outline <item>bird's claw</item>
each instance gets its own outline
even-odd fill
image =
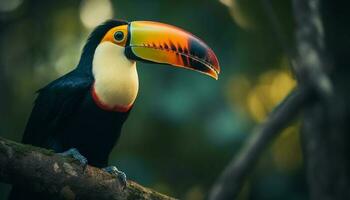
[[[126,187],[127,183],[127,179],[126,174],[122,171],[118,170],[118,168],[114,166],[108,166],[110,167],[106,167],[101,170],[103,170],[111,174],[116,176],[121,184],[122,184],[123,190]]]
[[[77,160],[77,162],[78,160],[80,164],[85,170],[85,166],[86,167],[88,162],[87,158],[86,158],[82,155],[80,153],[76,148],[70,148],[70,149],[64,152],[60,153],[58,153],[59,155],[66,156],[70,156]]]

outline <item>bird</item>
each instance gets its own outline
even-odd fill
[[[88,164],[105,170],[126,180],[125,174],[114,166],[108,166],[108,158],[112,149],[119,139],[123,125],[134,105],[139,90],[139,82],[136,62],[143,62],[160,64],[193,70],[217,79],[220,72],[219,62],[213,50],[204,42],[194,35],[178,27],[163,23],[151,21],[127,21],[115,19],[111,19],[97,26],[90,34],[83,48],[79,62],[73,70],[53,81],[37,91],[37,97],[23,134],[22,143],[49,149],[66,156],[72,156],[80,161],[83,165]],[[26,199],[30,196],[40,200],[40,194],[31,191],[22,185],[13,185],[9,199]]]

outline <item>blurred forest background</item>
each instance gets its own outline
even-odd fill
[[[199,200],[204,198],[210,187],[233,155],[238,151],[256,123],[262,122],[268,113],[296,85],[289,68],[289,62],[278,41],[260,0],[185,0],[169,1],[155,0],[151,1],[137,0],[65,0],[55,1],[33,0],[0,0],[0,136],[19,141],[35,98],[35,91],[74,68],[80,56],[81,50],[90,31],[100,23],[109,18],[118,18],[130,21],[139,20],[150,20],[168,23],[181,27],[203,39],[217,54],[222,70],[218,82],[200,74],[184,70],[177,70],[159,65],[138,63],[140,83],[139,95],[133,110],[123,129],[122,135],[110,158],[110,164],[115,165],[126,173],[128,178],[163,193],[183,199]],[[307,199],[307,195],[298,130],[298,122],[287,128],[263,155],[249,180],[245,184],[239,198],[240,200],[269,199],[299,200]],[[284,32],[287,44],[292,46],[294,37],[291,1],[272,0],[273,5]],[[0,184],[0,199],[5,199],[10,185]]]

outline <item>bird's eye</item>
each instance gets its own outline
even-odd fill
[[[124,33],[121,31],[117,31],[116,33],[115,31],[114,38],[117,42],[119,42],[123,41],[124,37]]]

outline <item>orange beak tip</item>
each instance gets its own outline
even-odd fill
[[[220,77],[216,74],[213,78],[216,80],[220,79],[218,78]]]

